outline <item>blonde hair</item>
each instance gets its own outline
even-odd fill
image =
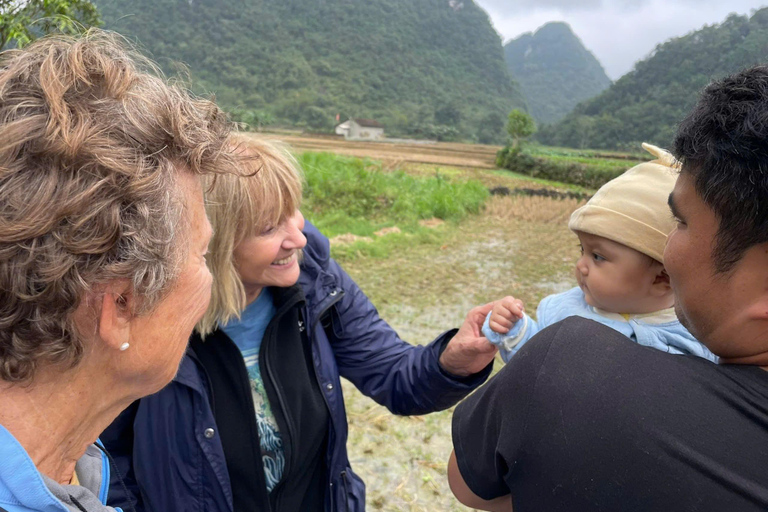
[[[214,232],[207,257],[207,262],[214,279],[209,307],[196,328],[203,337],[220,325],[224,325],[233,317],[239,318],[246,305],[245,289],[235,266],[233,255],[235,248],[248,237],[257,236],[270,226],[276,226],[292,215],[300,207],[302,192],[302,177],[295,159],[282,145],[253,137],[239,136],[237,140],[238,152],[245,156],[243,171],[238,175],[220,175],[206,179],[206,210]]]
[[[66,364],[73,368],[82,358],[84,347],[74,321],[74,313],[93,288],[114,280],[127,280],[137,298],[139,315],[151,310],[175,282],[185,250],[186,229],[177,178],[180,172],[202,173],[238,171],[229,140],[230,126],[222,112],[211,102],[192,98],[185,90],[162,81],[153,64],[129,49],[119,36],[94,29],[80,38],[62,37],[44,38],[21,50],[11,50],[0,55],[0,279],[0,381],[29,381],[42,364]]]

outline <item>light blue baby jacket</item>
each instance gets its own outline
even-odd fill
[[[628,319],[619,314],[602,311],[587,304],[581,288],[576,287],[568,291],[549,296],[542,300],[537,310],[537,321],[526,315],[516,323],[508,333],[500,334],[491,330],[489,326],[490,313],[486,318],[482,329],[483,333],[490,342],[500,347],[501,358],[506,362],[530,339],[541,330],[570,316],[578,316],[590,319],[612,328],[639,344],[674,354],[691,354],[717,363],[718,358],[694,337],[678,320],[672,308],[648,314],[630,315]]]

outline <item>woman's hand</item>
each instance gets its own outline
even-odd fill
[[[481,329],[486,316],[493,307],[494,303],[490,303],[471,309],[464,322],[457,333],[449,342],[440,357],[439,363],[444,370],[456,376],[461,377],[472,375],[481,371],[492,361],[496,354],[498,348],[490,343],[481,333]]]

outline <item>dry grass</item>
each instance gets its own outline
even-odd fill
[[[259,137],[278,139],[288,144],[298,151],[325,151],[343,155],[374,159],[386,162],[386,167],[399,166],[404,162],[451,166],[478,169],[494,169],[496,152],[502,147],[486,145],[441,142],[435,143],[423,143],[347,141],[340,137],[260,133]]]
[[[494,196],[487,202],[485,211],[488,216],[503,220],[515,219],[521,221],[537,223],[567,223],[572,212],[586,202],[582,200],[570,199],[555,200],[551,198],[536,196],[512,195],[510,196]]]
[[[345,245],[354,243],[360,241],[364,241],[369,242],[374,240],[369,237],[364,236],[360,236],[350,233],[346,233],[330,238],[329,242],[332,247],[341,245]]]

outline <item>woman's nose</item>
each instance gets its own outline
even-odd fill
[[[289,221],[289,232],[284,242],[284,246],[287,246],[292,249],[302,249],[306,244],[307,240],[302,231],[304,227],[304,218],[300,211],[295,214]]]

